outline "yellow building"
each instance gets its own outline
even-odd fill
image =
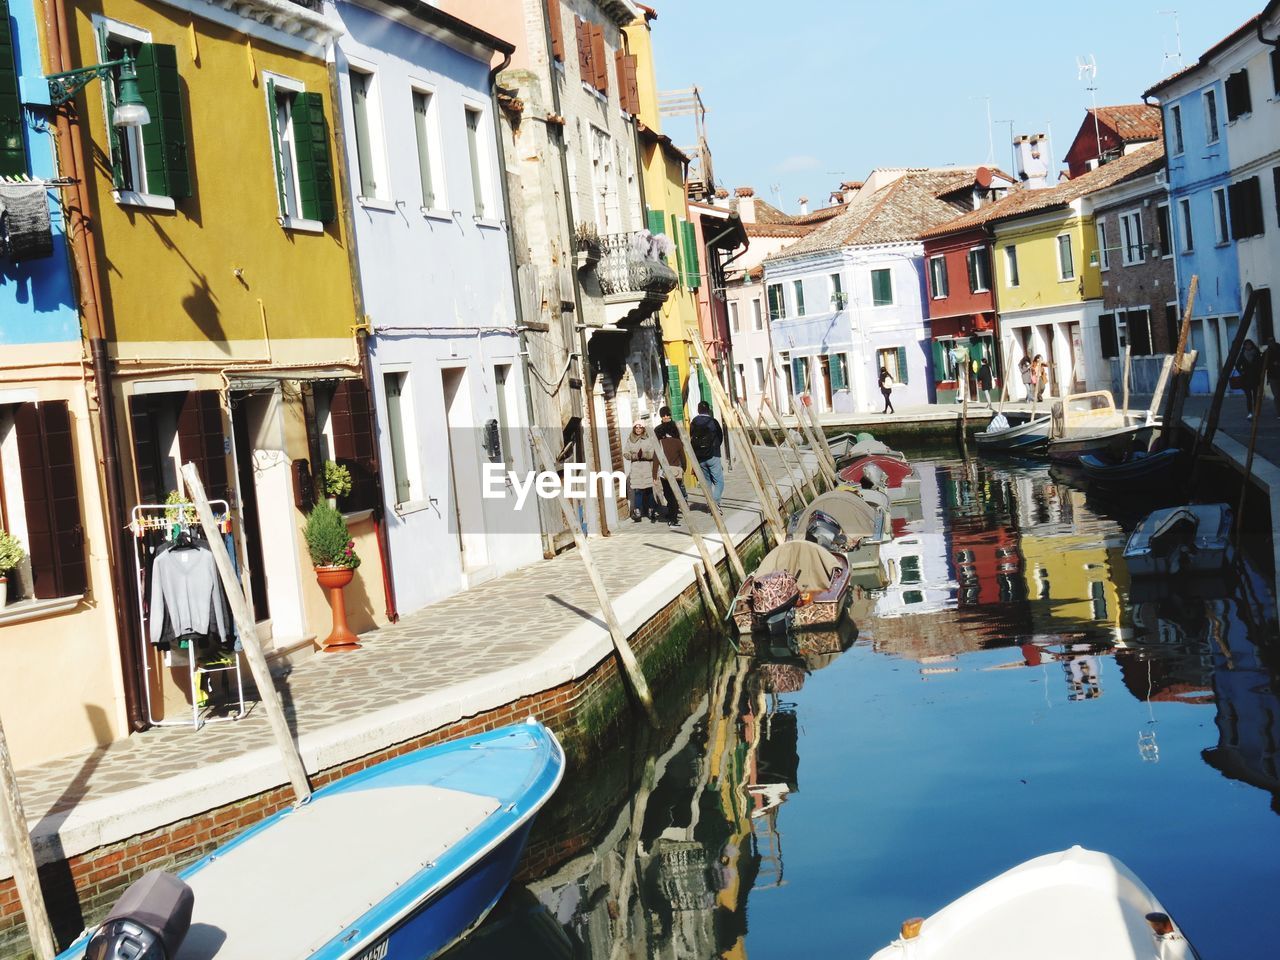
[[[246,0],[232,10],[200,0],[179,7],[160,2],[106,0],[105,4],[75,8],[67,32],[75,67],[133,58],[151,121],[140,127],[113,127],[114,103],[126,91],[121,67],[79,94],[76,105],[87,150],[95,159],[85,185],[97,228],[96,272],[114,371],[114,396],[125,503],[109,525],[165,515],[153,507],[181,488],[180,463],[196,462],[210,496],[227,501],[237,562],[270,656],[308,652],[330,631],[329,603],[316,582],[302,530],[327,460],[338,461],[353,473],[352,490],[339,498],[363,562],[346,594],[352,629],[367,629],[395,614],[385,587],[378,534],[382,505],[357,303],[353,302],[352,250],[340,142],[336,142],[332,68],[326,60],[339,24],[302,5]],[[138,670],[124,669],[122,696],[134,718],[174,720],[191,714],[181,653],[149,644],[145,610],[138,609],[132,627]],[[132,575],[146,585],[153,530],[137,535],[140,564],[127,552]]]

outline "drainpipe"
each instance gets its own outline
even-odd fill
[[[1266,38],[1263,32],[1263,17],[1260,16],[1256,25],[1256,31],[1258,40],[1262,43],[1270,46],[1274,48],[1280,47],[1280,37],[1274,40],[1270,40]]]
[[[143,693],[138,654],[141,630],[135,601],[136,585],[131,582],[131,565],[126,563],[123,534],[127,523],[109,359],[102,308],[95,238],[89,223],[88,204],[84,187],[86,172],[81,126],[68,115],[75,112],[74,102],[56,111],[57,153],[60,172],[71,181],[66,189],[67,228],[85,335],[89,349],[94,389],[98,401],[97,428],[101,441],[102,473],[106,496],[105,517],[110,552],[112,590],[126,712],[132,731],[146,730],[150,724],[142,707]],[[69,38],[64,0],[46,0],[44,14],[50,72],[63,72],[73,67]]]
[[[575,305],[575,326],[579,339],[578,367],[579,379],[584,396],[584,411],[589,441],[586,445],[592,469],[598,473],[602,470],[596,434],[593,393],[587,380],[588,344],[583,318],[581,288],[574,269],[573,289]],[[544,0],[542,4],[545,49],[548,56],[548,75],[554,113],[562,117],[562,106],[551,57],[552,43],[549,18],[553,15],[553,6]],[[572,195],[563,130],[561,130],[559,154],[568,238],[571,244],[576,231],[572,207]],[[597,496],[597,506],[601,535],[610,536],[606,511]],[[554,10],[558,12],[559,4],[554,4]]]
[[[532,451],[535,432],[538,427],[533,396],[533,382],[522,298],[520,294],[518,264],[513,231],[509,228],[507,245],[514,298],[516,326],[524,387],[524,395],[531,450],[531,462],[536,465],[537,457]],[[513,217],[501,121],[501,106],[498,100],[497,76],[510,65],[511,53],[504,53],[502,62],[490,70],[488,78],[496,139],[501,192],[504,208],[509,223]],[[541,509],[537,511],[544,558],[552,558],[555,554],[554,541],[546,526]]]

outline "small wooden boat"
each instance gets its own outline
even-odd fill
[[[828,445],[837,464],[843,464],[866,455],[882,454],[905,459],[900,451],[894,450],[881,441],[875,440],[871,435],[863,433],[854,435],[846,433],[828,440]]]
[[[849,601],[851,580],[847,561],[815,543],[805,540],[789,540],[774,548],[742,585],[731,607],[732,617],[740,632],[745,635],[755,630],[762,630],[781,635],[792,629],[832,626],[837,623]],[[753,609],[752,598],[757,581],[771,574],[785,571],[795,577],[799,593],[795,602],[782,609],[767,611]]]
[[[1104,390],[1071,395],[1055,403],[1052,412],[1052,429],[1047,448],[1049,458],[1058,462],[1075,463],[1084,455],[1094,455],[1104,459],[1121,460],[1133,451],[1149,449],[1155,432],[1161,425],[1160,419],[1147,412],[1136,413],[1116,409],[1110,392]]]
[[[553,732],[534,720],[419,750],[377,764],[316,791],[309,803],[274,814],[176,876],[154,872],[130,889],[102,925],[58,957],[62,960],[96,957],[162,957],[173,960],[422,960],[437,956],[480,923],[506,889],[515,870],[536,813],[557,789],[564,772],[564,754]],[[164,952],[145,952],[148,933]]]
[[[1163,481],[1170,475],[1177,464],[1180,454],[1179,449],[1171,448],[1157,452],[1134,451],[1122,460],[1112,461],[1093,454],[1087,454],[1081,457],[1079,462],[1084,473],[1093,481],[1114,488],[1136,487],[1146,489],[1151,484]]]
[[[838,488],[819,495],[805,509],[794,512],[788,526],[788,539],[809,539],[845,556],[851,570],[879,567],[880,545],[892,538],[890,513],[885,507],[878,507],[850,490]],[[837,524],[837,530],[828,530],[821,521],[829,519]]]
[[[1123,554],[1129,571],[1133,577],[1219,574],[1234,562],[1234,549],[1231,541],[1232,511],[1228,505],[1220,503],[1191,505],[1154,511],[1138,523],[1128,540]]]
[[[843,482],[859,486],[884,489],[893,502],[920,500],[920,478],[914,467],[904,459],[886,454],[867,454],[856,459],[839,471],[838,476]]]
[[[1152,892],[1121,862],[1110,855],[1077,847],[1032,859],[990,880],[923,920],[917,918],[904,922],[898,939],[872,956],[871,960],[1096,960],[1196,960],[1197,954]]]
[[[1003,414],[998,414],[984,431],[975,434],[974,438],[980,452],[987,454],[1004,454],[1022,456],[1038,456],[1045,452],[1050,436],[1052,417],[1046,414],[1021,420],[1006,419]]]

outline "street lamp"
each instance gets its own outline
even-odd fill
[[[135,60],[132,54],[127,53],[120,59],[47,76],[51,106],[59,106],[68,102],[82,89],[95,79],[107,79],[118,67],[117,101],[113,112],[112,125],[118,128],[135,128],[151,123],[149,111],[141,97],[138,85]]]

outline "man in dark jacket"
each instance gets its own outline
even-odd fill
[[[721,449],[723,441],[723,431],[720,424],[712,415],[709,403],[701,400],[698,405],[698,415],[694,417],[690,425],[690,439],[693,450],[705,478],[710,487],[709,494],[716,504],[720,504],[724,487],[724,477],[721,459]]]

